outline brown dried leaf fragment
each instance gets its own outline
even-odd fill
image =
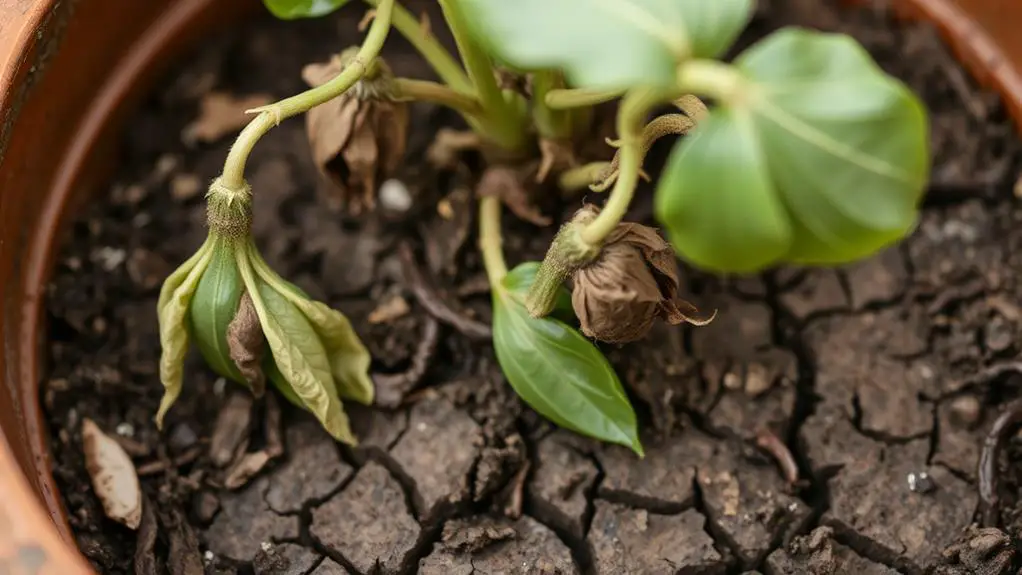
[[[250,296],[247,291],[241,296],[235,316],[229,324],[226,335],[229,352],[229,356],[245,379],[255,397],[262,397],[265,391],[265,375],[262,369],[262,362],[266,347],[266,340],[254,305]]]
[[[497,197],[519,218],[538,226],[547,226],[551,224],[552,220],[540,212],[533,203],[529,192],[524,185],[519,172],[511,168],[502,166],[496,166],[487,169],[481,177],[477,187],[477,196],[482,197]]]
[[[274,100],[267,94],[259,94],[240,96],[222,92],[210,92],[202,98],[198,117],[184,128],[180,138],[185,144],[190,145],[197,143],[212,143],[223,137],[238,131],[254,118],[245,111],[268,105]]]
[[[565,141],[541,138],[539,144],[541,159],[536,175],[536,182],[543,183],[551,173],[558,173],[577,166],[578,162],[572,145],[570,141]]]
[[[589,337],[610,343],[626,343],[640,339],[646,335],[658,317],[673,325],[685,322],[695,325],[706,325],[714,319],[716,312],[708,318],[702,319],[696,317],[698,310],[690,303],[678,297],[679,285],[677,266],[673,250],[653,228],[634,223],[621,223],[611,232],[597,259],[575,272],[573,279],[572,303],[583,333]]]
[[[306,116],[307,135],[315,162],[321,173],[335,185],[337,193],[329,199],[333,207],[345,207],[354,215],[374,208],[377,183],[396,172],[404,155],[409,121],[407,104],[393,100],[387,95],[391,78],[390,73],[383,62],[377,60],[370,66],[366,76],[344,94],[309,111]],[[320,86],[340,74],[350,53],[335,56],[326,63],[307,65],[302,72],[303,79],[312,87]]]
[[[94,490],[102,505],[104,512],[109,518],[134,530],[138,528],[142,520],[143,502],[138,476],[130,458],[117,441],[104,434],[92,420],[84,419],[82,425],[83,448],[86,462],[86,469],[91,478]]]

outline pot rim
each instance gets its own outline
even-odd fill
[[[127,51],[105,79],[55,168],[49,201],[36,224],[25,255],[26,270],[21,288],[23,311],[18,331],[20,371],[15,377],[23,397],[30,398],[24,414],[25,433],[33,453],[38,482],[45,501],[41,501],[14,454],[8,439],[17,435],[0,429],[0,484],[5,497],[0,498],[0,565],[13,558],[17,568],[29,572],[59,573],[65,575],[93,572],[74,544],[65,509],[56,491],[49,456],[49,440],[38,399],[38,384],[41,380],[41,340],[44,294],[67,205],[91,157],[90,153],[131,93],[137,89],[141,78],[161,59],[167,48],[214,0],[178,0],[170,3],[163,15]],[[1022,53],[1015,54],[1015,63],[992,36],[954,0],[899,0],[897,4],[910,18],[931,21],[974,79],[997,90],[1022,134]],[[13,48],[0,63],[0,107],[7,121],[0,131],[0,169],[8,129],[15,130],[18,104],[29,90],[26,80],[30,73],[42,73],[46,65],[38,30],[52,16],[74,4],[61,0],[24,0],[0,4],[0,45]],[[857,4],[869,0],[851,0]]]

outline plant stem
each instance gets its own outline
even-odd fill
[[[394,28],[418,51],[437,74],[441,80],[453,89],[463,93],[468,94],[473,91],[471,82],[459,63],[444,47],[438,40],[423,27],[422,22],[413,16],[409,11],[399,4],[395,4],[393,9],[392,22]],[[381,0],[363,0],[368,4],[374,7],[379,7]]]
[[[569,139],[573,133],[572,112],[561,109],[555,109],[547,105],[545,100],[547,94],[554,90],[563,89],[563,77],[557,72],[548,70],[536,71],[532,76],[532,91],[533,119],[537,129],[542,137],[553,140],[560,140]]]
[[[258,109],[260,114],[244,128],[229,151],[221,178],[221,184],[230,189],[241,189],[244,185],[244,170],[248,157],[258,140],[274,126],[284,119],[306,111],[344,93],[364,76],[367,64],[377,57],[386,39],[391,26],[391,21],[395,0],[380,0],[376,15],[361,47],[354,58],[337,77],[319,86],[273,104]]]
[[[597,181],[603,173],[611,167],[611,162],[603,161],[597,161],[568,169],[562,172],[558,178],[558,185],[561,190],[565,192],[574,192],[586,188]]]
[[[714,98],[735,105],[736,101],[746,96],[746,83],[740,72],[731,65],[714,60],[700,59],[693,59],[685,62],[678,70],[678,86],[686,93],[694,93]]]
[[[613,230],[623,217],[628,208],[638,181],[641,167],[643,151],[642,127],[648,111],[657,104],[669,99],[672,95],[663,90],[649,89],[639,89],[626,94],[617,115],[617,129],[619,134],[620,148],[619,174],[606,204],[596,219],[581,230],[580,237],[583,242],[593,246],[599,246],[607,235]]]
[[[501,216],[500,200],[494,196],[485,196],[480,199],[479,208],[479,246],[482,253],[484,265],[492,291],[498,289],[508,272],[502,249]]]
[[[429,102],[443,105],[453,109],[467,116],[474,116],[482,112],[481,103],[475,98],[438,83],[429,81],[401,78],[395,78],[393,82],[397,98]]]
[[[582,88],[565,89],[551,89],[544,98],[545,105],[552,109],[557,110],[592,106],[613,100],[623,95],[624,90],[601,90]]]
[[[493,63],[482,48],[469,33],[468,26],[457,0],[438,0],[455,41],[475,91],[485,111],[482,124],[482,134],[501,147],[511,151],[518,151],[526,146],[526,134],[523,117],[505,98],[495,78]]]

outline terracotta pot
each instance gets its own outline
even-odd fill
[[[85,3],[63,0],[10,0],[0,4],[0,201],[0,379],[0,573],[89,573],[88,564],[77,551],[53,480],[46,433],[38,399],[38,384],[42,376],[41,353],[42,298],[62,222],[79,196],[107,177],[121,125],[135,97],[144,92],[170,58],[223,24],[259,7],[259,0],[91,0]],[[1022,4],[1015,0],[903,0],[897,4],[909,16],[934,20],[976,78],[1000,90],[1018,122],[1022,123],[1022,37],[1012,27],[1022,20]]]

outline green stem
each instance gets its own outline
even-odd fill
[[[527,143],[524,119],[505,98],[496,80],[493,63],[479,44],[469,34],[468,25],[459,5],[459,0],[438,0],[477,95],[485,111],[481,128],[484,135],[501,147],[510,151],[517,151],[523,149]]]
[[[502,249],[501,216],[500,200],[493,196],[485,196],[480,199],[479,208],[479,245],[483,258],[484,265],[490,285],[493,290],[498,289],[508,272]]]
[[[641,168],[643,145],[642,131],[645,118],[651,108],[673,96],[663,90],[647,89],[639,89],[626,94],[617,115],[617,128],[620,144],[619,152],[620,157],[619,174],[608,200],[596,219],[580,231],[580,238],[583,242],[592,246],[599,246],[620,221],[628,208],[638,181]]]
[[[268,131],[282,120],[311,109],[344,93],[364,75],[367,64],[377,57],[387,37],[390,28],[395,0],[380,0],[375,16],[363,44],[354,58],[339,75],[326,83],[271,105],[258,109],[260,114],[242,130],[228,154],[221,179],[222,184],[231,189],[241,189],[244,185],[244,170],[247,159],[258,140]]]
[[[472,84],[465,72],[457,61],[432,34],[425,30],[421,22],[400,4],[394,4],[392,22],[394,28],[418,51],[437,74],[441,80],[453,89],[466,94],[473,93]],[[381,0],[363,0],[369,5],[377,7],[381,4]]]
[[[740,72],[731,65],[714,60],[694,59],[684,63],[678,70],[678,86],[686,93],[693,93],[710,97],[733,105],[747,94],[746,83]]]
[[[573,130],[572,112],[568,110],[551,108],[546,102],[546,97],[551,91],[563,89],[563,77],[557,72],[549,70],[536,71],[532,76],[532,95],[533,117],[536,127],[542,137],[554,140],[563,140],[571,138]]]
[[[561,190],[565,192],[574,192],[588,187],[592,184],[598,181],[601,176],[607,169],[611,167],[611,162],[603,161],[597,161],[568,169],[562,172],[558,178],[558,185]]]
[[[429,102],[446,106],[455,110],[466,116],[476,116],[482,112],[482,106],[478,99],[457,91],[442,84],[429,81],[401,78],[397,78],[392,81],[398,98]]]
[[[582,88],[575,88],[571,89],[552,89],[545,95],[544,102],[549,108],[557,110],[592,106],[610,101],[622,96],[625,90],[602,90]]]

